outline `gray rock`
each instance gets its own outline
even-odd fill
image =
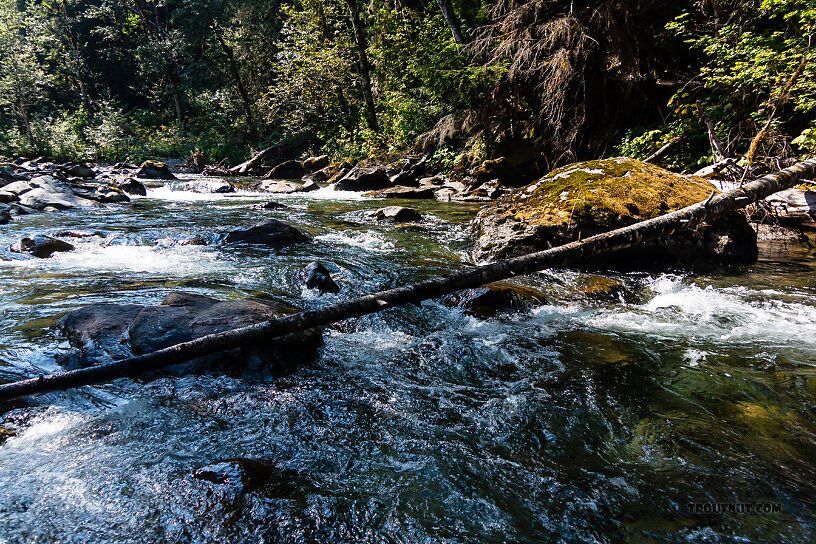
[[[205,194],[225,194],[235,192],[235,187],[225,180],[217,178],[200,178],[194,180],[182,182],[174,185],[176,189],[191,192]]]
[[[263,245],[279,247],[297,243],[306,243],[311,242],[311,237],[288,225],[280,221],[271,219],[246,229],[241,229],[230,232],[225,239],[225,243],[230,244],[237,243]]]
[[[146,196],[147,192],[146,188],[143,184],[132,178],[127,179],[116,183],[113,186],[119,189],[130,195],[142,196]]]
[[[391,186],[391,182],[384,168],[369,168],[355,167],[335,183],[335,190],[356,191],[370,191],[387,188]]]
[[[84,206],[89,206],[95,203],[91,200],[78,197],[70,186],[66,183],[58,180],[52,176],[42,176],[32,179],[29,183],[33,188],[18,194],[20,204],[36,210],[43,210],[50,208],[61,210]]]
[[[374,213],[375,218],[379,221],[388,221],[401,223],[412,222],[416,222],[422,220],[422,216],[420,212],[412,208],[408,208],[399,206],[389,206],[376,210]]]
[[[17,243],[10,247],[10,251],[17,253],[27,253],[39,258],[47,258],[58,252],[67,252],[76,249],[73,245],[58,239],[43,235],[34,235],[36,236],[23,238]]]

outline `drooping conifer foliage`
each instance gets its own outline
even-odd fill
[[[212,161],[238,161],[255,149],[279,143],[293,155],[321,151],[340,159],[425,151],[446,167],[499,155],[541,169],[572,160],[622,154],[643,158],[670,141],[680,142],[665,164],[685,170],[726,157],[752,164],[803,155],[816,148],[816,7],[807,0],[709,0],[673,2],[528,0],[45,0],[0,0],[0,155],[36,155],[89,160],[138,159],[149,156],[183,156],[198,148]]]

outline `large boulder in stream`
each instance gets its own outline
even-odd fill
[[[275,247],[281,247],[297,243],[307,243],[312,241],[311,237],[301,232],[297,229],[283,222],[273,219],[268,220],[247,229],[240,229],[230,232],[225,239],[225,243],[230,244],[242,244],[263,245]]]
[[[160,305],[147,307],[136,305],[96,304],[71,312],[58,321],[57,327],[61,334],[68,339],[74,351],[64,363],[72,367],[90,366],[135,355],[145,354],[204,336],[259,323],[297,312],[296,308],[277,302],[254,300],[239,300],[221,301],[205,296],[181,292],[168,294]],[[262,371],[277,374],[313,360],[323,340],[320,329],[311,329],[277,338],[246,343],[239,349],[214,354],[172,367],[171,372],[185,373],[206,370],[213,370],[233,373]]]
[[[336,190],[351,191],[372,191],[387,188],[391,186],[391,181],[384,168],[365,168],[356,166],[333,185]]]
[[[653,165],[626,158],[616,158],[573,164],[557,169],[538,181],[501,197],[495,204],[482,209],[472,224],[476,239],[474,258],[478,261],[495,260],[529,253],[557,246],[665,214],[707,199],[715,189],[707,180],[673,173]],[[590,265],[628,268],[672,264],[717,263],[742,263],[755,261],[757,257],[756,235],[743,214],[735,213],[726,217],[705,223],[693,230],[682,231],[656,242],[642,243],[611,255],[592,259]]]
[[[67,242],[58,239],[43,235],[36,235],[32,237],[26,237],[10,247],[10,251],[17,253],[26,253],[38,258],[47,258],[58,252],[68,252],[74,250],[75,246]]]
[[[293,160],[289,160],[275,166],[265,175],[265,178],[270,179],[299,179],[314,170],[308,170],[301,162]]]
[[[139,178],[143,179],[166,180],[173,180],[178,179],[172,173],[166,163],[152,160],[149,160],[142,163],[136,175]]]
[[[27,208],[40,211],[48,209],[64,210],[77,207],[95,205],[95,201],[78,196],[71,185],[65,182],[61,181],[50,175],[36,177],[28,181],[20,181],[7,185],[3,190],[16,196],[20,204]]]

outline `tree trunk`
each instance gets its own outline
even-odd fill
[[[0,403],[25,396],[105,382],[163,368],[205,355],[236,348],[261,339],[266,340],[348,319],[354,318],[410,303],[414,304],[449,293],[553,267],[572,265],[590,257],[623,249],[686,229],[694,228],[705,220],[719,217],[796,185],[801,179],[816,176],[816,159],[810,159],[727,192],[713,195],[707,200],[668,214],[558,247],[486,265],[466,269],[411,285],[359,297],[320,309],[310,310],[254,325],[203,337],[147,354],[104,365],[43,376],[0,386]]]
[[[371,80],[371,68],[367,53],[367,40],[364,28],[360,18],[359,8],[356,0],[346,0],[349,10],[350,16],[355,38],[355,43],[357,50],[360,75],[361,81],[360,85],[365,104],[366,116],[366,121],[369,128],[375,133],[379,133],[379,126],[377,118]]]
[[[450,29],[455,42],[458,44],[462,44],[466,43],[461,29],[461,25],[450,0],[437,0],[438,4],[447,23]]]
[[[225,56],[226,56],[229,70],[233,78],[240,97],[242,101],[244,111],[247,121],[251,137],[256,138],[258,134],[257,125],[253,114],[250,100],[241,76],[239,67],[235,57],[233,49],[228,45],[224,39],[217,22],[210,15],[211,28]]]

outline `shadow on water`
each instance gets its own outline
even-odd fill
[[[0,421],[0,542],[208,542],[212,541],[447,542],[811,542],[816,536],[814,457],[816,453],[816,319],[813,251],[798,249],[777,255],[765,248],[759,264],[726,272],[608,275],[627,287],[619,300],[600,302],[580,295],[589,275],[571,270],[551,271],[517,280],[544,293],[549,304],[483,321],[433,301],[337,324],[328,329],[319,361],[278,379],[208,375],[115,383],[2,406]],[[65,312],[93,302],[155,303],[177,288],[227,299],[261,295],[311,308],[460,268],[469,246],[467,223],[476,207],[415,201],[427,219],[413,227],[374,224],[364,212],[383,205],[380,201],[302,196],[275,198],[290,207],[279,211],[248,208],[271,198],[251,194],[205,197],[166,191],[128,206],[24,217],[0,231],[0,249],[26,234],[101,230],[101,236],[76,239],[77,251],[35,262],[0,250],[0,381],[57,370],[53,355],[66,347],[49,328]],[[314,244],[279,250],[222,246],[218,243],[229,230],[274,216],[316,236]],[[316,258],[328,264],[344,291],[321,298],[301,289],[296,272]],[[240,458],[263,472],[244,487],[220,476],[195,477],[200,468]],[[781,511],[767,514],[693,513],[688,503],[779,503]],[[197,235],[209,241],[207,246],[178,245]]]

